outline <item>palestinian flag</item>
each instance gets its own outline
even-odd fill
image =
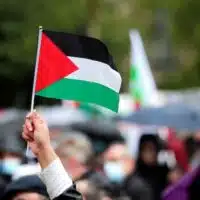
[[[107,47],[100,41],[96,39],[87,37],[70,34],[67,33],[42,30],[40,34],[38,48],[38,61],[36,73],[36,79],[35,94],[41,96],[51,98],[80,101],[78,102],[94,103],[103,106],[116,112],[118,111],[119,97],[119,92],[121,84],[121,77],[114,66],[112,58],[108,51]]]

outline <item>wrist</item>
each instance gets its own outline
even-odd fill
[[[52,162],[58,158],[58,157],[55,152],[53,148],[50,146],[46,146],[42,148],[41,148],[38,154],[37,153],[37,158],[39,162],[42,169],[43,169],[49,166]]]

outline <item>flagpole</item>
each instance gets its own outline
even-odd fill
[[[30,112],[33,112],[35,100],[35,91],[37,76],[39,61],[39,56],[41,44],[42,34],[42,30],[43,30],[42,26],[39,26],[38,42],[36,57],[35,67],[34,71],[33,86],[32,90],[31,103]],[[27,144],[26,155],[26,156],[30,158],[34,158],[35,156]]]
[[[30,111],[32,112],[34,108],[35,98],[35,91],[37,76],[38,68],[39,60],[39,56],[41,44],[42,32],[43,29],[41,25],[39,28],[38,40],[38,44],[36,58],[35,69],[34,74],[33,85],[32,92],[31,103],[31,107]]]

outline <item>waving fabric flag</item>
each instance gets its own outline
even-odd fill
[[[147,58],[140,33],[136,30],[131,30],[130,32],[131,50],[131,54],[130,83],[130,92],[132,95],[136,104],[136,107],[147,106],[152,105],[157,103],[157,90],[155,81]]]
[[[106,46],[99,40],[92,38],[65,33],[43,30],[39,42],[39,54],[36,79],[35,94],[41,96],[51,98],[70,100],[74,100],[80,102],[84,102],[97,104],[117,112],[119,101],[119,92],[121,84],[121,77],[116,68]]]

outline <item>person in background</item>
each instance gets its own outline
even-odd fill
[[[119,144],[114,144],[110,146],[106,152],[104,154],[104,171],[106,175],[110,181],[113,185],[113,190],[111,191],[114,195],[116,198],[116,196],[120,196],[127,195],[130,199],[135,200],[152,200],[152,197],[151,190],[147,183],[135,173],[135,165],[133,160],[131,156],[128,151],[128,149],[124,143],[117,143]]]
[[[24,150],[20,137],[19,133],[8,132],[6,131],[7,132],[2,132],[2,134],[0,136],[0,197],[5,188],[7,184],[9,184],[12,178],[12,176],[19,167],[22,162],[23,156],[23,150]]]
[[[169,185],[174,184],[177,182],[184,176],[185,172],[185,171],[181,166],[177,165],[175,167],[171,169],[168,175],[168,181]]]
[[[198,146],[198,145],[194,136],[191,136],[194,134],[187,134],[189,135],[185,137],[184,140],[184,144],[186,148],[186,150],[188,154],[189,162],[190,162],[191,162],[196,151],[196,149]],[[192,163],[190,163],[188,163],[190,164]]]
[[[187,150],[185,144],[182,140],[178,138],[176,132],[170,129],[169,132],[167,141],[167,145],[168,149],[172,150],[174,152],[177,163],[180,167],[181,168],[186,172],[189,170],[189,159]]]
[[[193,155],[191,159],[190,165],[191,167],[191,169],[196,169],[198,166],[200,162],[200,143],[199,146],[196,147],[196,150]]]
[[[72,130],[69,130],[63,133],[61,137],[57,139],[56,152],[62,161],[63,165],[74,181],[76,181],[78,190],[84,193],[83,197],[85,200],[89,200],[96,196],[96,199],[101,199],[103,198],[102,194],[105,193],[104,190],[109,183],[105,176],[100,172],[93,170],[90,164],[90,162],[94,155],[93,147],[89,137],[84,134],[84,133]]]
[[[26,163],[28,164],[23,164],[19,166],[21,167],[18,167],[17,172],[16,170],[12,177],[12,181],[14,181],[24,176],[36,175],[40,173],[41,169],[40,165],[38,164],[40,163]]]
[[[160,142],[158,136],[154,134],[145,134],[141,136],[139,146],[139,152],[138,159],[136,165],[136,173],[146,181],[151,187],[153,191],[153,199],[158,200],[162,199],[161,198],[161,193],[165,188],[167,185],[167,179],[169,170],[167,166],[168,165],[162,165],[158,164],[158,154],[161,148],[160,146]]]
[[[200,132],[196,132],[198,133],[194,134],[192,139],[193,141],[193,146],[194,150],[191,156],[190,162],[191,168],[191,169],[195,169],[199,166],[200,160]]]
[[[74,185],[72,180],[64,168],[60,160],[54,150],[52,146],[50,141],[49,130],[47,125],[43,118],[36,112],[31,112],[26,118],[25,123],[23,127],[23,131],[22,135],[24,139],[28,142],[29,147],[37,158],[43,171],[39,174],[42,181],[45,185],[50,198],[56,200],[64,200],[62,199],[71,200],[81,200],[82,198],[81,194],[77,191]]]
[[[81,132],[73,131],[69,130],[63,134],[62,135],[57,141],[56,153],[62,161],[63,165],[68,172],[74,181],[78,179],[89,170],[88,167],[89,169],[88,163],[91,158],[93,154],[93,150],[92,145],[89,138]]]
[[[76,182],[77,190],[80,191],[83,197],[83,200],[111,200],[106,194],[103,190],[102,190],[93,182],[89,180],[80,180]]]
[[[45,186],[39,178],[38,176],[34,175],[30,176],[25,176],[17,180],[12,182],[8,185],[2,198],[0,199],[3,200],[48,200],[49,198],[49,196],[46,190],[46,188]]]

